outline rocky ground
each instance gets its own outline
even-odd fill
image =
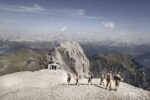
[[[10,74],[0,77],[0,100],[149,100],[150,98],[150,92],[135,87],[125,83],[121,83],[121,85],[118,91],[110,90],[112,91],[105,89],[105,85],[98,85],[100,80],[101,79],[92,79],[93,85],[87,85],[87,79],[83,79],[79,81],[80,85],[78,86],[74,85],[75,81],[74,79],[72,80],[70,85],[67,85],[66,81],[67,75],[66,77],[66,72],[62,70],[55,71],[43,70],[39,70],[41,71],[31,72],[19,72],[12,74]]]

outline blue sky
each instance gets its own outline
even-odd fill
[[[149,30],[150,22],[150,1],[148,0],[0,0],[0,33],[3,34],[7,33],[16,34],[14,33],[21,34],[42,34],[57,33],[61,32],[66,33],[75,33],[77,32],[82,34],[83,32],[92,33],[93,35],[104,36],[111,38],[114,37],[122,39],[122,37],[126,37],[125,39],[132,38],[130,39],[134,39],[136,38],[146,40],[150,38],[150,28]]]

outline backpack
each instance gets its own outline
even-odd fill
[[[107,80],[111,80],[111,75],[109,74],[107,74],[106,78]]]
[[[114,80],[118,80],[121,81],[122,79],[116,75],[114,76]]]

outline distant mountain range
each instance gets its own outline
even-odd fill
[[[119,45],[126,44],[135,44],[133,45],[142,44],[149,44],[150,42],[148,39],[145,39],[141,37],[130,36],[129,38],[129,36],[127,37],[123,35],[119,35],[118,37],[109,36],[104,34],[104,33],[102,34],[98,32],[92,32],[86,31],[82,32],[69,31],[65,32],[58,32],[42,33],[0,33],[0,40],[18,41],[20,42],[27,41],[31,42],[44,41],[42,42],[47,41],[62,41],[69,40],[69,41],[71,40],[79,42],[101,42],[103,44]]]
[[[148,67],[149,65],[149,61],[150,57],[148,56],[150,53],[150,44],[138,44],[138,45],[126,43],[117,43],[110,41],[104,41],[102,42],[79,42],[82,47],[83,48],[85,53],[88,57],[92,56],[96,54],[102,54],[113,53],[118,52],[128,54],[133,56],[140,64],[145,65]],[[58,46],[61,41],[28,41],[18,41],[20,42],[14,41],[10,41],[4,40],[6,41],[1,40],[0,43],[0,55],[5,55],[13,53],[21,49],[25,49],[40,50],[47,50],[47,51],[51,48]]]
[[[82,42],[80,43],[84,50],[85,50],[85,54],[86,52],[88,56],[91,56],[97,54],[106,54],[112,52],[118,52],[130,54],[130,55],[135,56],[147,53],[148,52],[150,52],[150,44],[138,44],[138,45],[126,43],[116,43],[108,41],[104,41],[102,42],[84,42],[84,43]]]
[[[148,52],[143,54],[142,54],[135,57],[136,61],[137,61],[144,66],[149,69],[150,69],[150,52]]]

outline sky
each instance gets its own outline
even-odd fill
[[[10,35],[19,34],[23,36],[26,35],[39,34],[50,35],[51,33],[56,34],[54,33],[73,34],[81,35],[85,38],[89,38],[86,36],[90,36],[97,39],[104,39],[102,38],[111,39],[130,40],[145,41],[149,41],[150,35],[150,5],[150,0],[0,0],[0,36],[7,34],[12,34]]]

